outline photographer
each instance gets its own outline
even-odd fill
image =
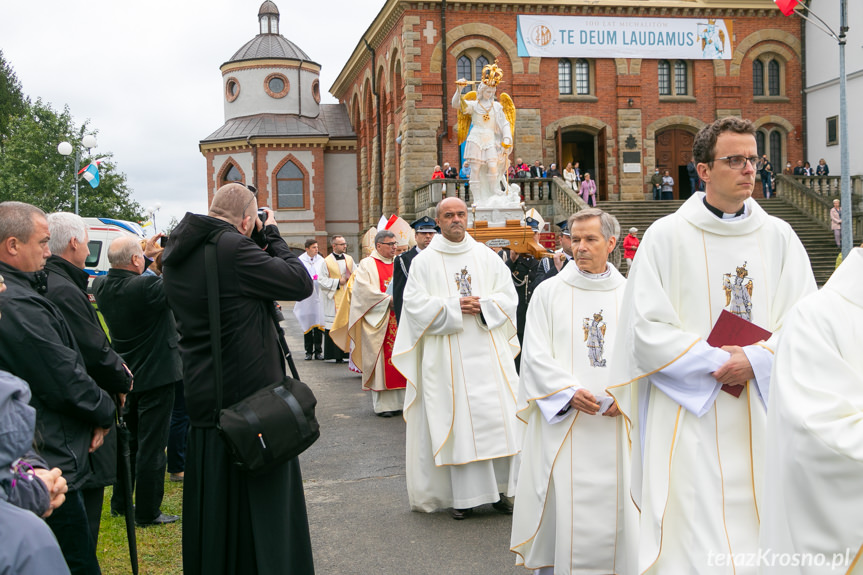
[[[273,300],[302,300],[314,290],[309,274],[281,237],[271,210],[265,208],[266,226],[258,219],[256,195],[241,184],[231,183],[216,191],[207,216],[188,213],[172,233],[163,257],[163,275],[168,301],[175,313],[180,334],[179,347],[183,361],[187,409],[192,423],[187,450],[183,511],[183,565],[186,574],[235,572],[250,573],[282,573],[289,566],[292,574],[314,573],[312,555],[299,461],[292,460],[261,475],[251,476],[233,464],[232,458],[215,427],[218,415],[210,335],[205,258],[205,247],[212,236],[222,233],[215,239],[220,296],[223,381],[223,406],[228,406],[285,377],[285,365],[273,319]]]

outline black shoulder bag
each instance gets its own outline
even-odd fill
[[[253,394],[228,407],[222,407],[223,395],[220,302],[216,246],[222,231],[209,238],[205,250],[205,263],[207,270],[207,289],[212,349],[216,384],[216,402],[220,410],[216,427],[232,455],[235,464],[253,475],[263,473],[270,469],[298,456],[316,441],[320,435],[319,425],[315,417],[316,398],[310,388],[300,380],[284,336],[284,331],[274,318],[281,347],[293,375],[257,391]]]

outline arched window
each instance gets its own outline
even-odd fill
[[[470,59],[467,56],[463,55],[457,59],[457,74],[458,78],[463,78],[468,80],[472,80],[472,64]]]
[[[766,142],[765,133],[760,130],[755,133],[757,148],[757,155],[761,158],[765,153],[766,146],[765,145]]]
[[[780,83],[780,65],[776,59],[771,59],[768,63],[767,70],[768,68],[768,94],[771,96],[779,96],[781,90]]]
[[[671,95],[670,70],[670,63],[666,60],[661,60],[658,65],[658,85],[659,95]]]
[[[279,209],[300,208],[305,207],[304,198],[304,174],[293,161],[288,161],[281,167],[276,176],[276,181],[278,193],[278,205]]]
[[[472,81],[480,81],[483,67],[489,64],[493,59],[491,55],[484,51],[478,48],[471,48],[462,53],[457,59],[457,77]],[[463,94],[476,89],[476,85],[468,85],[461,90]]]
[[[244,183],[242,175],[238,169],[233,163],[223,177],[223,180],[219,186],[234,182]]]
[[[757,99],[762,98],[781,98],[785,96],[785,62],[783,58],[775,53],[766,52],[758,55],[753,61],[753,97]]]
[[[770,133],[769,140],[769,144],[770,148],[768,154],[775,173],[780,173],[781,167],[783,165],[782,160],[783,156],[782,152],[783,144],[783,134],[778,130],[774,130]]]
[[[570,60],[566,59],[559,59],[558,64],[559,94],[564,95],[572,95],[572,69]]]
[[[584,59],[578,59],[575,66],[576,70],[575,77],[576,75],[576,93],[579,95],[590,95],[590,65],[588,61]]]
[[[679,96],[688,94],[688,72],[686,63],[681,60],[677,60],[674,65],[675,89],[675,93]]]
[[[753,60],[753,96],[764,96],[764,66],[762,60]]]

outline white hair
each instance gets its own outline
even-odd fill
[[[59,255],[65,252],[73,237],[80,243],[84,243],[87,230],[87,226],[82,218],[76,214],[63,212],[58,212],[47,215],[50,236],[49,247],[52,254]]]
[[[143,256],[143,250],[138,240],[133,236],[122,236],[114,239],[110,244],[108,251],[108,259],[112,268],[118,268],[130,265],[133,256],[138,255]]]

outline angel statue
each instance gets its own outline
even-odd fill
[[[518,203],[518,192],[512,193],[507,182],[507,171],[514,138],[515,107],[509,95],[502,93],[499,102],[495,101],[496,88],[504,74],[496,63],[484,66],[480,82],[469,82],[463,78],[456,82],[458,88],[452,99],[452,106],[458,110],[458,128],[459,144],[466,141],[464,149],[464,159],[470,166],[470,188],[477,206],[501,206]],[[461,89],[465,86],[473,83],[479,84],[477,89],[462,96]]]

